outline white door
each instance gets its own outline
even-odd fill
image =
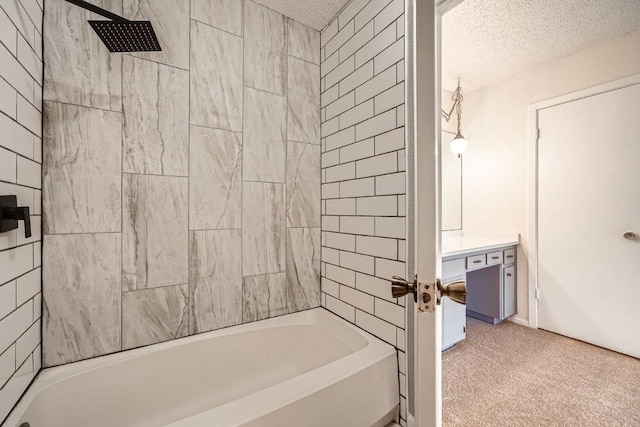
[[[538,321],[541,328],[640,358],[640,237],[630,241],[622,236],[627,231],[640,232],[640,83],[541,110],[537,113],[540,136],[538,144],[538,281],[540,292]]]
[[[463,1],[461,0],[406,0],[406,27],[405,31],[407,42],[406,79],[406,107],[408,207],[407,211],[408,233],[408,271],[412,277],[415,271],[420,282],[433,284],[441,272],[440,229],[440,146],[440,27],[441,15]],[[436,306],[434,312],[422,311],[408,297],[407,312],[408,400],[407,419],[409,427],[435,427],[442,425],[441,326],[441,306]]]

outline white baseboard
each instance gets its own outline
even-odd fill
[[[517,324],[520,325],[527,327],[530,327],[528,320],[525,320],[516,316],[513,316],[507,319],[507,320]]]

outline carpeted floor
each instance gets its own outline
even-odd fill
[[[640,427],[640,360],[541,330],[534,330],[508,322],[494,326],[468,318],[467,339],[443,353],[443,426],[505,427],[518,426],[573,426],[580,427],[625,426]],[[640,333],[637,325],[629,326],[629,333]]]

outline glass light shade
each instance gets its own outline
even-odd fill
[[[459,133],[457,133],[453,140],[450,143],[450,147],[451,151],[455,154],[460,155],[465,151],[468,145],[468,141]]]

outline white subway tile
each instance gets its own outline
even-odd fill
[[[33,160],[41,164],[42,164],[42,139],[34,135],[33,138]]]
[[[337,150],[334,150],[323,153],[321,157],[321,167],[324,168],[336,165],[340,163],[340,152]]]
[[[360,216],[396,216],[398,213],[397,196],[377,196],[375,197],[366,197],[357,199],[356,204],[356,213]]]
[[[407,363],[406,359],[406,355],[404,352],[400,351],[398,353],[398,358],[399,372],[406,375]]]
[[[11,248],[17,247],[17,230],[13,230],[5,233],[0,233],[0,251]],[[0,183],[0,186],[9,185],[11,184]],[[2,194],[7,194],[6,192]]]
[[[327,119],[331,119],[352,108],[355,106],[355,92],[352,91],[343,96],[327,106],[326,109]]]
[[[400,61],[404,58],[404,38],[401,38],[383,51],[374,58],[374,72],[376,75],[389,68],[394,73],[394,77],[397,82],[397,67],[391,67]]]
[[[348,128],[336,133],[331,135],[326,138],[326,149],[327,151],[342,147],[350,144],[355,142],[355,127],[351,127],[353,128]]]
[[[324,184],[321,185],[322,197],[324,199],[340,198],[340,185],[339,181],[334,183]]]
[[[401,261],[406,262],[406,244],[405,240],[399,240],[398,243],[398,260]]]
[[[403,374],[399,373],[399,387],[400,395],[402,396],[406,396],[406,376]]]
[[[33,305],[33,317],[34,321],[41,318],[42,306],[42,293],[40,292],[40,293],[36,294],[34,298]]]
[[[356,204],[355,199],[351,198],[344,199],[332,199],[326,200],[326,215],[355,215]]]
[[[41,368],[41,345],[38,345],[34,351],[33,358],[34,373],[38,373]]]
[[[341,300],[359,309],[367,312],[373,315],[374,311],[374,297],[370,295],[366,294],[355,289],[344,286],[340,286],[340,300]]]
[[[332,248],[326,247],[322,247],[322,254],[321,254],[323,262],[330,263],[335,265],[339,265],[339,257],[340,251]]]
[[[405,34],[405,17],[404,12],[396,21],[397,33],[397,37],[403,37]]]
[[[20,363],[26,359],[36,348],[40,341],[40,321],[36,321],[16,342],[16,362]]]
[[[356,105],[376,96],[386,90],[392,87],[396,84],[396,73],[395,68],[390,68],[370,79],[356,89]]]
[[[40,241],[33,243],[33,267],[37,267],[41,266],[41,243]]]
[[[339,130],[339,121],[338,117],[333,118],[333,119],[326,121],[325,122],[321,124],[321,129],[322,137],[326,137],[329,135],[333,134]]]
[[[391,174],[376,177],[376,195],[406,194],[406,180],[404,171],[399,173]]]
[[[375,315],[380,318],[399,327],[404,328],[404,308],[396,304],[385,301],[381,299],[375,299]]]
[[[15,184],[17,175],[16,168],[16,161],[17,163],[16,155],[13,153],[0,147],[0,180],[7,181]]]
[[[355,27],[352,22],[344,26],[340,25],[340,30],[325,46],[325,55],[331,55],[336,51],[355,34]]]
[[[405,129],[406,128],[402,127],[383,134],[379,135],[375,137],[375,155],[398,150],[404,148],[404,140],[405,136],[404,133]]]
[[[331,167],[325,169],[326,171],[326,182],[333,182],[347,180],[355,178],[355,163],[352,162]]]
[[[406,170],[406,166],[405,149],[398,151],[398,171],[404,171]]]
[[[397,82],[399,83],[405,81],[405,63],[404,59],[396,64],[396,74]]]
[[[356,288],[364,292],[389,301],[396,301],[392,298],[391,287],[391,282],[373,276],[360,273],[356,273]]]
[[[396,112],[392,110],[376,116],[360,124],[356,125],[356,140],[359,141],[387,132],[396,128]]]
[[[27,14],[35,26],[35,30],[39,33],[35,35],[36,39],[42,32],[43,13],[36,0],[19,0]]]
[[[342,28],[350,22],[366,5],[371,0],[353,0],[348,3],[340,13],[338,18],[339,20],[340,28]]]
[[[342,216],[340,219],[340,232],[345,233],[365,235],[374,235],[375,228],[374,217]]]
[[[340,298],[339,297],[340,284],[337,283],[325,277],[321,277],[321,287],[322,291],[336,298]]]
[[[1,76],[22,95],[30,101],[33,102],[33,79],[24,68],[20,65],[18,61],[4,46],[0,44],[0,76]],[[14,3],[10,1],[6,3]]]
[[[361,11],[357,14],[355,18],[355,22],[356,30],[361,27],[367,23],[373,26],[374,17],[380,13],[391,0],[370,0],[367,5],[363,7]]]
[[[32,323],[33,312],[32,301],[29,301],[18,308],[0,321],[0,352],[3,352],[7,348],[21,335],[27,330]]]
[[[355,252],[355,235],[336,233],[326,232],[326,241],[323,245],[331,248]]]
[[[41,270],[42,269],[38,268],[22,276],[17,279],[17,305],[20,306],[28,300],[32,298],[41,291]]]
[[[36,135],[41,137],[42,125],[42,113],[21,96],[18,96],[17,101],[17,121]]]
[[[343,79],[339,84],[339,92],[341,96],[355,89],[362,84],[373,77],[374,71],[373,61],[370,61],[358,68],[352,73]]]
[[[356,236],[356,252],[373,256],[393,259],[397,259],[397,243],[395,239],[382,238],[366,236]]]
[[[328,41],[330,41],[338,32],[338,19],[334,19],[321,33],[321,45],[324,47]]]
[[[0,252],[0,273],[0,283],[5,283],[18,277],[33,269],[33,248],[27,245],[7,250]]]
[[[373,100],[369,100],[345,112],[340,115],[340,128],[343,129],[354,125],[370,118],[374,116],[374,105]]]
[[[373,257],[356,253],[348,252],[340,252],[340,266],[353,270],[364,273],[373,275],[375,271],[375,260]]]
[[[16,308],[16,283],[18,283],[14,280],[10,282],[0,286],[0,319],[4,318],[8,314]]]
[[[404,351],[406,347],[405,340],[405,333],[404,329],[400,328],[397,328],[396,331],[397,331],[396,338],[396,346],[399,350]]]
[[[355,53],[359,49],[363,46],[370,40],[373,38],[373,22],[370,23],[359,29],[354,36],[350,39],[339,49],[340,61],[344,61]]]
[[[29,43],[33,46],[36,33],[34,25],[21,3],[16,0],[11,0],[9,1],[4,1],[0,2],[0,6],[6,13],[6,14],[17,28],[21,35],[26,38]],[[0,75],[4,75],[1,72]]]
[[[379,114],[405,103],[404,83],[400,83],[375,97],[375,114]]]
[[[331,264],[327,264],[326,269],[326,277],[329,279],[339,283],[346,286],[355,287],[355,272],[351,270],[333,265]]]
[[[4,44],[14,56],[17,52],[17,39],[18,33],[16,28],[11,21],[7,15],[0,9],[0,43]]]
[[[322,230],[327,231],[341,232],[340,231],[340,217],[338,216],[331,216],[323,215],[322,218]]]
[[[348,162],[364,158],[374,156],[374,140],[375,139],[371,138],[366,140],[346,146],[340,149],[340,158],[341,162]]]
[[[15,121],[0,113],[0,128],[3,136],[0,141],[0,145],[10,150],[18,153],[24,156],[31,158],[33,157],[33,134]]]
[[[386,259],[376,258],[376,276],[385,279],[390,280],[394,276],[404,277],[406,276],[405,272],[406,270],[404,262],[395,261]]]
[[[392,173],[397,171],[397,155],[395,151],[390,153],[384,154],[360,160],[356,162],[356,176],[357,178],[373,176],[383,174]]]
[[[406,216],[406,198],[404,195],[400,195],[399,197],[398,195],[398,211],[397,215],[400,216]]]
[[[404,217],[375,217],[375,235],[380,237],[384,237],[404,239],[406,236],[406,222]]]
[[[394,0],[390,3],[375,17],[374,22],[375,34],[377,34],[389,25],[392,24],[396,24],[396,20],[404,13],[404,0]]]
[[[29,206],[30,212],[34,212],[34,191],[33,189],[18,185],[9,183],[0,182],[0,194],[5,195],[17,195],[17,200],[18,206]]]
[[[336,85],[330,88],[323,89],[321,96],[321,107],[324,107],[338,99],[339,94],[338,85]]]
[[[16,365],[15,358],[15,347],[13,344],[0,355],[0,390],[13,374],[15,370]]]
[[[17,40],[18,46],[17,56],[18,60],[27,71],[33,78],[36,82],[42,82],[42,62],[36,54],[36,53],[30,44],[20,35]]]
[[[30,187],[41,188],[41,165],[37,163],[19,156],[17,159],[17,183],[21,185],[29,186]]]
[[[15,120],[16,114],[17,93],[5,80],[0,77],[0,112],[2,112],[10,117]],[[0,9],[0,17],[2,13],[3,13]],[[0,145],[4,144],[0,141]]]
[[[404,105],[400,105],[402,106],[397,107],[396,112],[397,121],[397,125],[398,127],[406,125],[405,124],[405,112]]]
[[[366,178],[364,179],[360,179],[345,181],[340,182],[340,197],[352,197],[375,196],[375,182],[374,178]]]
[[[358,51],[355,55],[355,62],[356,68],[367,62],[396,41],[396,27],[392,25],[383,30]]]
[[[392,345],[395,345],[396,339],[396,327],[393,325],[387,322],[358,309],[356,312],[356,325],[362,328]]]
[[[321,65],[321,77],[325,77],[328,73],[335,69],[339,64],[339,52],[336,51],[322,62]]]
[[[356,321],[355,316],[355,308],[327,294],[326,299],[326,308],[334,313],[339,316],[350,322],[355,324]]]
[[[18,224],[17,235],[17,245],[24,245],[28,243],[33,243],[41,240],[41,216],[30,215],[31,225],[31,229],[32,233],[31,237],[27,238],[25,236],[24,226],[24,222],[20,221]]]
[[[0,419],[4,419],[18,400],[33,378],[33,363],[30,356],[20,367],[0,391]],[[5,2],[6,3],[14,3],[13,1]]]
[[[348,76],[354,72],[355,68],[355,61],[353,57],[348,58],[325,76],[325,80],[326,88],[329,88],[340,82],[342,85],[342,81]],[[340,95],[344,94],[341,91]]]

